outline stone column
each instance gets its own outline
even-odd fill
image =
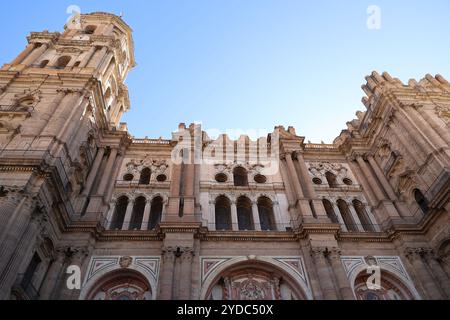
[[[426,298],[434,300],[443,298],[434,280],[431,275],[427,269],[427,265],[423,262],[423,255],[425,254],[425,250],[422,248],[407,248],[405,251],[405,255],[411,263],[414,269],[419,281],[420,281],[425,292],[427,296]]]
[[[88,177],[86,181],[85,187],[82,194],[86,196],[89,195],[93,183],[98,173],[98,170],[103,159],[104,154],[105,152],[105,148],[101,146],[98,150],[96,157],[89,173]]]
[[[171,300],[172,298],[174,270],[175,254],[175,249],[171,247],[166,247],[162,249],[162,259],[161,276],[161,280],[160,291],[158,299],[163,300]]]
[[[283,217],[280,209],[280,205],[278,201],[274,201],[273,204],[273,208],[275,216],[275,226],[277,231],[284,231],[286,226],[283,220]],[[289,226],[290,228],[290,225]]]
[[[326,257],[325,255],[329,252],[324,248],[320,248],[316,247],[311,249],[311,255],[312,255],[315,267],[319,280],[320,286],[322,290],[324,300],[337,300],[338,298],[336,294],[327,261]]]
[[[13,251],[9,256],[1,256],[5,263],[2,265],[5,265],[0,274],[0,299],[7,299],[10,293],[10,289],[14,282],[18,272],[21,272],[20,267],[25,257],[30,257],[34,249],[34,245],[36,242],[36,238],[42,227],[42,222],[47,218],[43,212],[36,210],[33,213],[23,232],[19,235],[18,240],[11,248]]]
[[[417,113],[421,116],[434,130],[446,143],[448,145],[450,145],[450,133],[445,124],[442,120],[437,119],[437,115],[433,111],[424,109]],[[430,115],[430,111],[434,113],[433,115]],[[441,124],[437,123],[438,120]]]
[[[31,43],[26,46],[26,47],[11,63],[12,67],[13,66],[20,64],[33,50],[35,46],[33,43]]]
[[[31,199],[25,196],[21,201],[18,206],[14,211],[7,224],[1,237],[0,246],[0,277],[8,263],[11,256],[15,252],[19,242],[29,225],[32,218],[33,212],[35,209],[35,205]],[[0,288],[1,286],[1,280],[0,282]]]
[[[292,158],[292,153],[286,153],[284,158],[285,158],[287,165],[288,173],[290,181],[292,181],[296,197],[299,205],[299,209],[304,218],[310,219],[313,218],[311,208],[307,199],[305,199],[300,183]]]
[[[412,122],[409,118],[408,114],[401,108],[399,108],[398,114],[397,118],[402,127],[405,129],[409,136],[409,139],[413,139],[418,142],[417,143],[418,148],[422,151],[425,156],[429,155],[433,152],[433,148],[430,147],[430,146],[422,136],[420,131],[417,130]]]
[[[342,231],[347,232],[348,230],[346,225],[343,219],[340,211],[337,205],[334,201],[332,203],[331,200],[330,201],[332,205],[333,209],[333,210],[338,220],[341,227]]]
[[[146,203],[144,210],[143,221],[142,220],[141,230],[148,230],[149,219],[150,217],[151,204],[151,200],[147,198]]]
[[[425,159],[425,157],[419,153],[410,150],[409,147],[413,147],[414,146],[414,142],[410,141],[409,139],[404,137],[404,130],[402,130],[401,124],[397,121],[392,121],[389,123],[389,127],[393,132],[402,145],[404,146],[408,156],[410,156],[415,162],[420,163]],[[416,148],[412,148],[410,149],[414,149]]]
[[[188,300],[192,297],[190,297],[192,281],[192,264],[194,256],[194,252],[193,248],[184,248],[181,257],[180,256],[181,262],[181,270],[180,275],[181,275],[180,279],[179,295],[178,299],[183,300]]]
[[[134,203],[134,199],[129,199],[125,216],[122,228],[122,230],[128,230],[129,228],[133,212]]]
[[[62,247],[55,250],[55,260],[51,264],[48,271],[43,283],[42,287],[40,288],[39,297],[40,300],[50,300],[56,286],[58,278],[63,271],[64,261],[66,257],[66,248]]]
[[[425,256],[424,256],[432,273],[435,277],[446,296],[446,299],[450,299],[450,278],[448,277],[443,269],[437,260],[437,259],[433,252],[431,250],[427,252],[426,252]]]
[[[399,202],[397,196],[388,180],[380,168],[375,160],[372,155],[368,155],[367,160],[368,158],[369,164],[370,164],[386,192],[391,200],[396,202],[398,210],[399,210],[402,216],[407,216],[409,215],[408,210],[402,202]]]
[[[353,203],[349,203],[351,204],[347,204],[350,212],[352,216],[352,219],[356,225],[356,229],[361,232],[363,232],[365,231],[364,227],[363,227],[358,215],[357,214],[355,209],[353,205]]]
[[[37,130],[35,131],[37,136],[38,135],[42,134],[48,124],[48,122],[51,118],[65,97],[66,97],[67,91],[63,89],[58,89],[55,97],[51,103],[48,106],[45,111],[45,113],[43,113],[38,121]]]
[[[231,214],[232,226],[232,230],[237,231],[239,230],[238,220],[237,209],[236,202],[237,201],[233,200],[231,202]]]
[[[297,210],[296,209],[296,202],[295,198],[296,198],[292,189],[292,185],[290,182],[288,171],[286,167],[286,162],[284,161],[280,161],[279,165],[282,178],[284,186],[285,186],[286,195],[288,202],[288,208],[289,216],[291,224],[293,224],[294,220],[296,225],[297,224],[299,219]]]
[[[104,171],[103,176],[98,187],[97,193],[95,194],[100,195],[104,195],[106,187],[108,182],[112,184],[111,178],[112,168],[116,159],[116,158],[118,151],[116,148],[112,148]]]
[[[418,127],[418,132],[422,134],[425,139],[429,141],[429,144],[435,148],[436,150],[447,145],[446,141],[442,138],[438,134],[431,126],[431,123],[426,122],[423,118],[418,112],[415,108],[415,106],[410,106],[407,110],[407,112]],[[422,132],[420,132],[423,131],[423,135]]]
[[[351,288],[351,286],[344,269],[341,259],[341,251],[337,248],[333,248],[329,255],[329,259],[341,295],[341,298],[345,300],[355,300],[354,294]]]
[[[215,200],[209,200],[209,209],[208,207],[209,213],[207,217],[208,223],[207,225],[208,229],[213,231],[216,230],[215,217]],[[230,212],[231,214],[231,209]]]
[[[312,204],[317,215],[319,219],[327,219],[326,211],[321,200],[317,198],[317,195],[313,185],[312,180],[309,174],[309,172],[306,166],[305,160],[301,152],[297,152],[295,153],[299,169],[299,176],[303,186],[305,186],[306,190],[306,196],[312,199]]]
[[[115,200],[110,203],[110,207],[106,216],[104,224],[105,227],[108,231],[111,227],[111,225],[113,218],[116,206],[116,201],[118,200]]]
[[[94,181],[98,173],[98,170],[103,159],[105,148],[101,147],[98,150],[96,157],[93,163],[85,184],[81,195],[78,201],[78,204],[76,210],[79,212],[81,212],[85,203],[86,197],[90,194],[92,187]]]
[[[41,46],[37,47],[35,47],[31,53],[21,62],[21,64],[26,65],[30,65],[34,63],[36,59],[37,59],[48,49],[48,45],[46,44],[41,44]]]
[[[292,154],[291,153],[287,153],[286,152],[285,157],[290,178],[293,183],[295,193],[298,199],[303,199],[304,195],[300,184],[299,181],[295,168],[292,158]]]
[[[89,62],[87,66],[88,67],[93,68],[97,68],[102,58],[106,55],[108,49],[107,47],[103,47],[99,50],[96,50],[96,51],[92,58]]]
[[[124,158],[124,154],[123,151],[119,151],[117,155],[116,160],[113,167],[111,178],[112,183],[109,184],[106,190],[107,190],[106,197],[105,201],[109,201],[111,199],[114,189],[116,180],[120,170],[120,168]]]
[[[373,191],[366,178],[359,167],[359,165],[356,161],[350,160],[349,165],[352,171],[355,175],[361,186],[363,190],[365,195],[371,206],[376,206],[377,204],[377,200],[375,199]]]
[[[90,48],[90,49],[85,55],[79,66],[81,68],[83,68],[87,66],[90,60],[96,51],[96,47],[94,46]]]
[[[385,196],[382,191],[378,183],[373,175],[364,159],[360,155],[356,157],[356,159],[364,175],[368,181],[368,182],[371,186],[379,202],[385,199]]]
[[[261,231],[261,225],[259,215],[259,211],[256,200],[255,202],[254,200],[252,203],[252,212],[254,228],[257,231]]]

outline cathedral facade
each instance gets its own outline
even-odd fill
[[[362,86],[366,111],[358,113],[331,145],[308,143],[291,127],[277,126],[271,134],[254,141],[245,136],[233,141],[226,134],[212,140],[197,124],[180,124],[170,139],[134,139],[120,119],[131,108],[125,78],[135,64],[131,29],[121,18],[107,13],[85,14],[62,32],[31,32],[25,50],[0,70],[0,299],[98,299],[102,300],[207,299],[219,300],[408,299],[450,299],[450,83],[441,76],[426,75],[421,81],[411,80],[406,84],[386,73],[373,72]]]

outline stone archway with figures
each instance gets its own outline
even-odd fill
[[[144,276],[133,270],[120,270],[108,273],[98,280],[94,286],[90,290],[86,297],[87,300],[152,300],[152,290],[150,285]]]
[[[310,292],[305,286],[307,285],[301,283],[296,275],[290,270],[271,262],[258,259],[253,259],[237,261],[233,263],[233,259],[214,272],[214,274],[204,285],[201,296],[202,299],[211,300],[302,300],[311,299]]]

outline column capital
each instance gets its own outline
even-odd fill
[[[337,247],[333,247],[329,252],[329,256],[331,259],[338,260],[340,261],[341,255],[341,249]]]
[[[303,155],[304,151],[302,150],[294,150],[293,152],[292,150],[292,155],[293,159],[294,159],[298,160],[303,159]]]
[[[423,258],[429,255],[433,252],[432,249],[428,248],[420,247],[409,247],[405,249],[405,255],[408,259],[412,261],[414,260]]]
[[[327,247],[311,247],[310,252],[311,256],[315,258],[324,258],[328,256],[330,252]]]
[[[188,247],[180,249],[182,250],[181,260],[182,259],[184,261],[192,261],[192,260],[195,255],[194,249],[189,247]]]

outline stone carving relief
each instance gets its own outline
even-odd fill
[[[309,163],[309,170],[311,177],[315,177],[319,178],[323,181],[327,181],[325,177],[326,172],[330,172],[335,175],[338,182],[342,183],[343,179],[347,178],[355,181],[353,177],[351,172],[347,166],[341,163],[332,163],[325,161],[321,162],[313,162]]]
[[[435,111],[438,116],[448,125],[450,124],[450,108],[447,106],[443,106],[439,105],[435,107]]]
[[[147,159],[136,160],[138,159],[131,159],[126,165],[126,172],[129,173],[134,174],[138,174],[145,168],[150,168],[152,173],[153,173],[157,174],[155,175],[166,174],[168,167],[169,167],[166,160],[157,159],[153,160],[149,159],[145,158]]]

